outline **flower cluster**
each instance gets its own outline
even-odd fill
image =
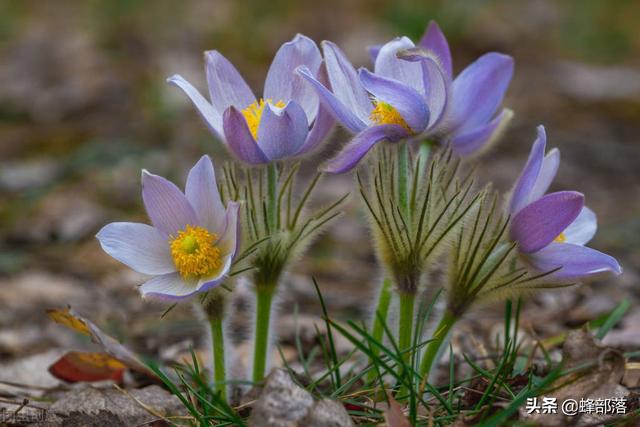
[[[432,363],[450,328],[472,304],[506,294],[568,285],[602,273],[622,273],[615,258],[585,246],[597,230],[595,213],[585,206],[583,194],[573,191],[547,192],[560,165],[559,151],[555,149],[545,155],[546,135],[542,125],[524,169],[503,210],[498,193],[487,186],[479,187],[473,170],[469,171],[467,158],[483,151],[499,138],[513,114],[501,105],[514,72],[514,59],[496,51],[483,55],[454,77],[449,44],[437,24],[431,22],[417,45],[404,36],[370,48],[374,68],[356,70],[336,43],[322,42],[322,52],[310,38],[299,34],[279,47],[266,76],[262,97],[256,97],[235,67],[218,50],[204,53],[209,100],[178,74],[167,80],[186,94],[215,138],[221,141],[242,166],[225,166],[223,183],[218,185],[210,158],[204,155],[189,172],[184,193],[164,178],[142,171],[142,199],[152,224],[114,223],[106,226],[96,235],[106,253],[141,273],[155,276],[140,287],[142,296],[168,300],[181,300],[199,294],[212,328],[216,382],[225,382],[222,324],[226,287],[218,286],[231,277],[246,271],[256,293],[256,315],[253,376],[255,382],[264,379],[269,343],[272,303],[282,276],[324,226],[337,217],[343,197],[325,208],[310,213],[306,205],[323,172],[344,173],[354,169],[370,152],[371,166],[358,171],[359,192],[369,214],[374,242],[388,282],[393,280],[400,302],[398,341],[401,351],[409,350],[415,320],[414,305],[433,259],[445,257],[448,261],[447,310],[422,357],[421,373],[427,378]],[[295,183],[300,160],[326,140],[335,120],[354,135],[334,157],[328,161],[300,194]],[[245,251],[238,255],[241,226]],[[249,267],[233,270],[244,259]],[[431,148],[440,151],[430,157]]]

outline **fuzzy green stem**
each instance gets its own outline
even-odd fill
[[[392,286],[392,281],[388,279],[385,279],[381,288],[373,321],[372,336],[376,342],[381,342],[383,338],[383,330],[384,332],[383,322],[386,323],[392,294],[391,292]],[[373,369],[369,371],[369,378],[372,382],[376,376],[376,371]],[[370,363],[374,363],[372,359]]]
[[[221,398],[225,401],[227,400],[225,358],[224,338],[223,327],[223,321],[221,316],[209,316],[209,323],[211,332],[212,344],[212,348],[213,368],[215,385],[216,389],[220,391]]]
[[[397,165],[398,169],[397,182],[398,200],[400,208],[408,224],[410,223],[409,216],[409,192],[408,188],[409,162],[409,147],[407,143],[400,143],[398,149]]]
[[[277,186],[278,174],[277,166],[275,162],[270,162],[267,167],[267,193],[268,197],[267,206],[267,220],[271,234],[276,230],[278,222],[277,220],[279,213],[277,212],[278,192]]]
[[[265,372],[268,353],[270,351],[269,344],[270,321],[272,301],[275,287],[258,287],[256,291],[256,315],[255,332],[254,353],[253,376],[253,381],[257,383],[263,380]]]
[[[420,166],[418,182],[419,183],[423,182],[425,173],[426,173],[427,169],[428,160],[430,155],[431,149],[431,141],[425,140],[420,144],[419,151]]]
[[[404,359],[408,364],[411,359],[411,355],[408,350],[411,346],[412,335],[414,316],[415,294],[401,291],[399,293],[400,305],[398,345],[401,352],[402,350]]]
[[[448,310],[446,310],[434,332],[430,342],[427,345],[421,361],[420,369],[420,373],[423,379],[421,383],[425,384],[428,380],[431,369],[437,355],[449,332],[458,319],[455,315]]]

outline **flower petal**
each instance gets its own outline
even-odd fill
[[[543,196],[547,192],[557,173],[560,162],[560,154],[559,149],[553,148],[544,157],[540,171],[534,187],[529,196],[530,200],[535,200]]]
[[[510,122],[513,116],[513,112],[505,108],[502,112],[486,125],[472,131],[463,135],[457,135],[452,138],[451,143],[454,151],[461,156],[468,156],[473,155],[492,145],[498,139]]]
[[[211,159],[208,155],[204,155],[200,159],[190,171],[187,179],[185,191],[187,199],[193,208],[198,218],[200,224],[208,230],[215,230],[220,229],[224,221],[225,210],[221,200],[216,181],[215,173]]]
[[[230,269],[232,264],[232,258],[233,257],[229,256],[224,257],[220,266],[217,270],[208,277],[202,278],[198,281],[197,288],[197,292],[204,292],[209,290],[221,284],[225,280]]]
[[[622,273],[622,269],[617,260],[609,255],[581,245],[566,243],[552,243],[543,249],[526,257],[526,261],[537,270],[544,272],[563,267],[551,275],[555,278],[567,280],[577,280],[604,273],[611,273],[618,275]]]
[[[153,225],[168,236],[175,235],[177,231],[185,229],[186,225],[198,225],[200,224],[192,207],[183,193],[171,182],[162,177],[152,174],[145,170],[142,171],[142,193],[144,205],[148,215]]]
[[[411,87],[421,94],[424,94],[424,85],[421,65],[416,63],[403,60],[397,57],[398,52],[415,47],[414,43],[408,37],[401,37],[393,40],[383,45],[376,59],[374,68],[375,74],[381,76],[399,81]]]
[[[595,234],[597,230],[597,219],[596,215],[592,210],[585,206],[577,217],[563,232],[565,238],[567,243],[583,245],[589,242]]]
[[[298,156],[313,151],[320,143],[324,141],[329,133],[332,129],[335,123],[333,118],[324,105],[320,105],[316,118],[309,131],[306,141],[296,154]]]
[[[376,60],[383,45],[381,44],[377,44],[379,45],[372,45],[367,47],[367,51],[369,55],[371,62],[375,65]]]
[[[220,113],[202,96],[198,90],[181,76],[179,75],[174,75],[167,79],[168,83],[179,88],[187,95],[211,132],[219,139],[224,142],[224,139],[222,127],[222,118]]]
[[[368,122],[365,122],[353,111],[339,99],[319,81],[315,78],[309,70],[304,67],[298,67],[297,72],[310,83],[320,98],[321,102],[338,122],[353,132],[359,132],[366,128]],[[372,107],[370,102],[370,112]]]
[[[424,49],[434,52],[438,59],[441,66],[445,72],[445,74],[450,80],[452,77],[452,61],[450,49],[446,38],[439,26],[435,21],[431,21],[428,26],[426,32],[418,43],[418,46]]]
[[[264,98],[271,99],[274,104],[280,101],[286,103],[292,100],[299,104],[306,114],[309,122],[313,121],[317,113],[319,101],[315,92],[294,70],[299,66],[304,65],[311,71],[312,75],[316,75],[322,62],[322,58],[319,50],[314,41],[305,36],[298,34],[290,41],[283,44],[277,52],[270,67],[265,81]]]
[[[245,118],[242,113],[234,107],[230,107],[223,115],[223,125],[225,136],[227,140],[229,148],[235,156],[242,161],[252,165],[263,164],[269,161],[265,154],[260,148],[250,132]]]
[[[384,140],[395,142],[408,136],[407,132],[402,126],[396,125],[382,125],[369,127],[355,136],[342,150],[339,154],[325,164],[320,170],[330,173],[342,173],[347,172],[354,168],[357,164],[367,153],[374,145]]]
[[[215,231],[219,238],[217,245],[223,255],[226,256],[235,257],[238,248],[240,243],[240,238],[239,203],[235,202],[229,202],[224,217],[224,228]]]
[[[516,214],[523,208],[534,200],[531,195],[535,187],[542,168],[544,158],[546,143],[546,134],[544,126],[538,126],[537,130],[538,134],[536,139],[533,144],[526,164],[522,172],[517,181],[511,196],[510,207],[510,211],[512,215]]]
[[[221,54],[217,51],[207,51],[205,54],[205,68],[211,103],[220,116],[228,107],[233,106],[239,109],[244,109],[249,105],[256,101],[255,96],[245,81],[235,67]]]
[[[145,224],[124,222],[109,223],[101,229],[96,236],[103,250],[109,255],[138,272],[151,275],[166,274],[176,271],[171,255],[167,236],[163,234],[153,227]]]
[[[368,122],[369,115],[372,107],[370,98],[366,91],[362,86],[358,74],[353,66],[339,47],[335,44],[325,40],[322,44],[329,83],[326,87],[331,87],[333,94],[350,110],[363,122]]]
[[[304,111],[295,101],[291,101],[283,108],[274,107],[271,103],[267,103],[263,111],[258,131],[258,144],[268,159],[272,161],[295,155],[300,149],[304,143],[308,134],[309,125]]]
[[[185,299],[199,292],[197,288],[199,282],[195,281],[186,281],[176,272],[174,273],[156,276],[139,287],[139,291],[143,298],[148,298],[165,301],[173,301]]]
[[[454,81],[452,88],[451,117],[454,128],[462,132],[475,128],[488,122],[495,113],[502,100],[513,75],[514,61],[510,56],[492,52],[484,55],[463,70]]]
[[[545,247],[563,232],[578,216],[584,205],[584,196],[580,193],[568,191],[563,191],[549,194],[528,205],[512,218],[510,233],[511,239],[518,242],[520,251],[524,253],[533,253]]]
[[[429,122],[429,111],[423,97],[413,88],[397,81],[374,74],[365,69],[360,69],[360,78],[364,87],[373,95],[378,99],[387,103],[394,107],[413,131],[418,134],[423,131]]]

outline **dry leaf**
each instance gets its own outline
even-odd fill
[[[384,415],[386,423],[388,427],[412,427],[409,421],[404,414],[402,408],[399,404],[393,397],[390,393],[388,393],[389,407],[385,410]]]
[[[83,381],[90,382],[108,380],[112,380],[122,385],[124,372],[127,366],[118,360],[106,353],[102,352],[95,353],[91,352],[79,352],[73,351],[65,354],[57,361],[49,367],[49,372],[54,376],[62,380],[69,382],[79,382]]]

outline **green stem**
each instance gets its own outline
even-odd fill
[[[372,336],[376,342],[381,342],[383,338],[383,330],[384,332],[383,322],[386,323],[391,299],[391,295],[392,282],[388,279],[384,279],[382,287],[381,287],[374,319],[373,318]],[[373,369],[369,371],[369,380],[373,381],[376,376],[376,371]],[[374,363],[372,359],[370,363]]]
[[[458,319],[454,314],[447,310],[444,314],[432,336],[431,340],[427,345],[421,361],[420,369],[420,373],[423,379],[422,381],[423,385],[428,379],[434,361],[441,347],[449,332]]]
[[[428,140],[424,140],[420,145],[419,149],[420,169],[418,172],[419,173],[418,184],[422,183],[425,174],[427,170],[428,160],[430,155],[431,147],[431,142]]]
[[[403,353],[403,357],[406,362],[409,363],[411,354],[408,350],[411,346],[412,333],[414,317],[415,295],[414,293],[409,293],[401,291],[399,292],[400,302],[399,331],[398,347]]]
[[[256,291],[256,315],[255,332],[254,353],[253,376],[253,381],[257,383],[263,380],[265,372],[267,358],[269,351],[269,340],[271,307],[275,287],[258,287]]]
[[[222,316],[209,316],[209,321],[211,333],[212,341],[213,368],[215,385],[216,389],[220,391],[221,398],[225,401],[227,400],[225,358],[223,324]]]
[[[278,225],[279,212],[277,212],[278,192],[277,188],[278,172],[276,162],[270,162],[267,167],[267,191],[268,195],[267,208],[267,220],[271,234],[275,231]]]
[[[407,143],[400,143],[398,149],[398,157],[397,161],[398,173],[397,180],[398,200],[400,208],[408,224],[410,224],[409,212],[408,185],[409,163],[409,147]]]

